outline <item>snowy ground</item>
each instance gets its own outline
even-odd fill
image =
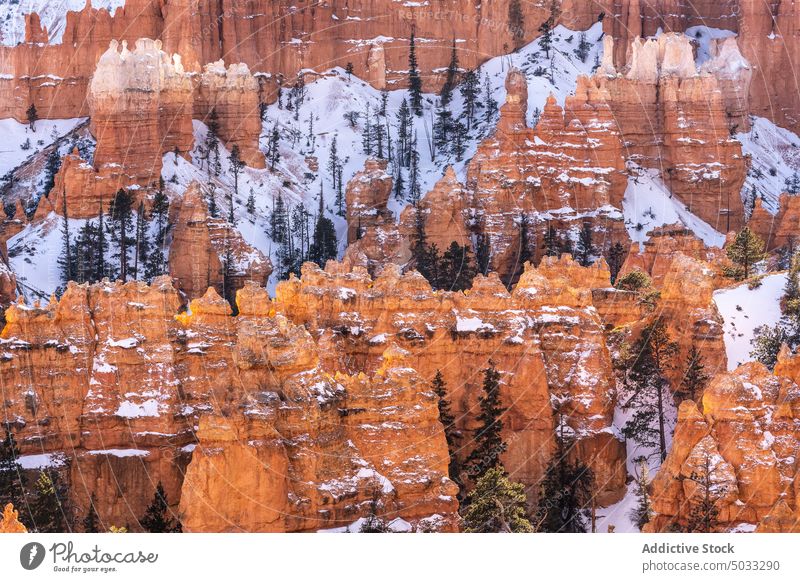
[[[710,44],[713,39],[720,39],[737,36],[735,32],[727,30],[709,27],[700,25],[687,28],[685,34],[694,40],[698,43],[695,62],[699,66],[708,61],[711,56],[710,51]]]
[[[734,370],[738,365],[752,360],[750,353],[752,349],[751,341],[756,327],[763,325],[775,325],[781,317],[780,302],[786,281],[786,274],[777,274],[764,277],[760,288],[749,290],[746,282],[736,287],[715,291],[714,300],[724,321],[724,340],[728,362],[728,370]]]
[[[598,533],[606,533],[609,526],[614,526],[615,533],[625,533],[638,532],[639,528],[630,518],[631,511],[636,507],[638,501],[636,479],[641,469],[641,464],[637,461],[641,457],[645,457],[647,461],[648,475],[649,481],[655,476],[660,466],[661,462],[657,449],[644,447],[631,440],[626,440],[626,468],[630,479],[625,496],[617,503],[607,507],[597,509],[597,522],[596,527]],[[677,409],[670,398],[665,403],[666,435],[666,442],[667,452],[671,447],[672,435],[677,419]],[[619,404],[615,410],[613,425],[620,432],[636,410],[623,410]],[[624,401],[626,395],[622,394],[620,401]]]
[[[0,119],[0,133],[3,137],[0,147],[0,177],[5,176],[7,172],[15,168],[31,157],[40,152],[43,148],[47,147],[85,121],[85,118],[78,118],[59,120],[40,120],[35,125],[35,133],[29,129],[27,124],[22,124],[11,118],[7,119]],[[27,141],[30,145],[29,149],[23,149],[23,146]]]
[[[627,230],[632,240],[641,243],[648,239],[648,232],[659,226],[680,223],[688,227],[709,246],[721,247],[725,240],[725,236],[687,210],[684,204],[672,195],[659,177],[658,170],[643,170],[632,167],[623,203],[623,212]]]
[[[80,11],[86,6],[86,0],[0,0],[0,44],[12,46],[25,40],[25,15],[36,12],[39,16],[41,23],[47,30],[49,38],[51,44],[60,44],[66,23],[66,15],[68,11]],[[124,6],[126,0],[91,0],[91,5],[95,8],[107,8],[113,14],[116,8]]]
[[[298,109],[289,109],[286,105],[290,98],[289,91],[283,91],[281,105],[274,103],[267,108],[262,132],[261,149],[266,151],[271,130],[277,126],[280,136],[280,159],[274,171],[247,168],[239,178],[239,194],[234,203],[237,225],[246,241],[270,256],[275,265],[278,247],[269,237],[268,222],[277,193],[281,192],[290,208],[303,204],[312,217],[316,215],[318,196],[322,190],[328,216],[333,219],[340,243],[340,254],[344,252],[346,221],[336,214],[335,193],[328,163],[334,138],[343,164],[342,179],[345,184],[363,167],[367,156],[361,147],[367,109],[374,115],[381,103],[381,92],[354,76],[350,77],[339,67],[323,74],[316,80],[307,84],[305,98]],[[481,89],[480,104],[484,102],[484,79],[487,74],[493,97],[501,106],[505,100],[505,78],[511,66],[516,66],[527,73],[529,94],[528,119],[531,124],[551,92],[561,104],[574,91],[579,74],[590,74],[602,51],[602,26],[598,23],[585,33],[591,48],[584,62],[574,54],[581,34],[561,26],[555,29],[552,56],[553,83],[549,78],[550,61],[545,59],[537,40],[514,54],[490,59],[478,71]],[[460,178],[464,180],[466,165],[475,152],[478,143],[494,129],[498,115],[486,120],[484,109],[477,109],[478,121],[470,134],[462,161],[438,152],[432,155],[430,142],[437,96],[426,93],[423,98],[423,115],[413,118],[420,157],[420,188],[422,195],[428,192],[443,175],[448,165],[453,165]],[[227,152],[221,147],[222,171],[218,177],[209,178],[200,150],[196,147],[191,164],[170,154],[165,154],[162,174],[172,195],[178,197],[192,180],[213,184],[221,217],[228,216],[228,192],[234,187]],[[396,115],[403,99],[409,97],[406,89],[387,92],[387,114],[383,121],[389,123],[392,140],[397,138]],[[455,118],[461,114],[464,103],[457,89],[449,106]],[[202,144],[206,134],[205,124],[195,121],[195,144]],[[397,216],[408,202],[391,197],[389,205]],[[251,216],[245,207],[251,188],[254,193],[256,212]],[[353,128],[344,117],[349,112],[359,113],[357,124]],[[318,160],[318,170],[313,172],[306,159],[313,156]],[[396,170],[391,163],[387,171],[394,176]],[[276,282],[273,276],[269,286],[272,290]],[[408,172],[404,170],[404,179],[408,185]],[[310,122],[313,126],[312,138],[309,131]]]
[[[800,172],[800,137],[788,130],[777,126],[765,118],[753,117],[751,131],[744,133],[740,133],[735,136],[742,144],[743,153],[751,156],[751,162],[742,191],[743,196],[750,196],[754,186],[759,197],[763,199],[765,207],[773,213],[778,212],[778,196],[786,190],[786,181],[791,179],[796,172]]]

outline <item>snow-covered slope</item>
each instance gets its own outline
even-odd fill
[[[791,181],[796,176],[800,187],[800,137],[788,130],[777,126],[767,119],[760,117],[753,117],[751,131],[744,133],[740,133],[735,136],[742,144],[743,153],[751,156],[751,162],[742,191],[743,198],[751,197],[754,186],[758,197],[763,199],[765,208],[771,212],[778,212],[778,196],[787,189],[787,180]]]
[[[49,38],[51,44],[60,44],[66,23],[66,15],[68,11],[80,11],[86,6],[86,0],[0,0],[0,44],[12,46],[25,40],[25,15],[36,12],[39,16],[41,23],[47,30]],[[112,15],[117,8],[124,6],[126,0],[91,0],[91,5],[95,8],[107,8]]]
[[[43,148],[47,147],[85,121],[85,118],[78,118],[59,120],[40,120],[35,125],[36,132],[31,131],[27,124],[22,124],[11,118],[7,119],[0,119],[0,134],[2,138],[0,145],[0,177],[5,176],[8,172],[21,164],[26,160],[40,152]]]
[[[277,193],[281,192],[286,202],[294,208],[303,203],[312,216],[316,213],[319,191],[323,192],[326,208],[334,222],[343,252],[346,227],[344,219],[336,214],[336,194],[328,164],[334,139],[342,166],[342,179],[345,184],[363,167],[367,156],[361,148],[367,109],[373,117],[381,105],[382,93],[360,79],[336,67],[305,86],[305,94],[298,107],[287,108],[287,103],[293,100],[288,91],[284,91],[281,100],[267,107],[262,133],[261,150],[266,151],[273,128],[278,128],[280,159],[274,171],[247,168],[239,179],[239,195],[234,205],[237,224],[245,239],[277,261],[277,247],[268,235],[268,221]],[[458,175],[464,180],[466,165],[476,150],[478,143],[494,129],[498,114],[486,119],[484,107],[486,78],[492,96],[501,106],[505,100],[505,77],[512,65],[525,71],[528,79],[529,103],[528,117],[531,125],[551,92],[562,105],[566,96],[573,92],[580,74],[590,74],[602,51],[602,26],[598,23],[585,32],[588,50],[584,61],[575,54],[582,34],[559,25],[554,31],[552,57],[552,83],[549,77],[551,65],[536,40],[514,54],[501,56],[488,61],[478,70],[481,92],[478,121],[468,136],[464,155],[460,161],[450,154],[433,153],[430,142],[438,96],[431,94],[423,95],[423,115],[413,117],[420,161],[420,191],[424,196],[442,176],[447,166],[453,165]],[[208,184],[210,175],[203,165],[201,152],[196,146],[192,165],[169,154],[165,155],[162,174],[172,195],[179,195],[192,179]],[[233,186],[226,153],[222,147],[222,173],[209,181],[214,184],[221,215],[227,216],[227,193]],[[406,90],[387,91],[386,117],[381,117],[382,123],[388,123],[392,141],[397,138],[397,113],[404,98],[409,98]],[[465,106],[460,92],[456,89],[449,108],[457,119]],[[195,146],[204,143],[207,128],[201,123],[195,122]],[[409,201],[391,197],[390,207],[397,215]],[[256,212],[249,215],[245,207],[251,188],[254,193]],[[344,115],[358,114],[357,122],[352,126]],[[319,169],[313,170],[309,162],[314,157]],[[387,171],[394,176],[396,169],[391,162]],[[408,170],[404,168],[404,180],[408,183]]]
[[[727,289],[719,290],[714,293],[714,300],[724,321],[724,339],[728,363],[728,370],[734,370],[738,365],[752,360],[750,353],[752,349],[751,341],[756,328],[763,325],[771,326],[777,323],[781,316],[780,301],[786,281],[786,274],[777,274],[764,277],[761,286],[751,290],[746,283]]]
[[[706,245],[720,247],[724,244],[725,236],[686,209],[685,205],[672,195],[662,181],[657,170],[646,170],[630,167],[631,173],[623,202],[623,212],[627,230],[632,240],[641,243],[649,238],[647,233],[657,226],[679,223],[689,228],[706,243]]]

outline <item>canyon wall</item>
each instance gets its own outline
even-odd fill
[[[230,306],[212,290],[190,304],[190,311],[175,318],[180,298],[165,276],[149,287],[141,283],[70,285],[62,299],[43,306],[13,305],[7,313],[0,378],[7,394],[6,409],[27,466],[61,467],[69,476],[72,506],[80,518],[92,497],[103,525],[126,525],[135,530],[159,480],[187,531],[302,531],[344,526],[365,515],[373,498],[379,499],[381,516],[433,529],[453,529],[457,487],[447,479],[448,453],[433,394],[423,380],[394,356],[387,355],[380,369],[368,375],[342,376],[323,366],[316,344],[306,330],[275,314],[265,290],[252,285],[238,293],[239,318],[230,318]]]
[[[705,390],[700,407],[688,400],[681,404],[671,450],[652,485],[653,506],[656,516],[647,527],[654,532],[687,527],[693,509],[707,496],[718,511],[719,528],[733,528],[742,523],[759,524],[759,531],[798,531],[800,516],[798,512],[797,467],[800,391],[793,377],[784,376],[779,365],[773,375],[761,363],[747,363],[733,372],[717,375]]]

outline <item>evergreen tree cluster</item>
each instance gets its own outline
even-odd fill
[[[96,533],[107,531],[96,512],[97,499],[92,495],[82,518],[80,509],[70,504],[69,486],[62,476],[68,473],[68,463],[59,463],[60,467],[50,466],[41,469],[33,476],[23,471],[19,462],[20,452],[10,427],[5,426],[4,437],[0,442],[0,506],[12,503],[19,512],[21,520],[32,533],[64,533],[78,531]],[[172,515],[162,484],[159,481],[152,501],[139,522],[144,531],[155,533],[182,532],[181,525]]]
[[[502,463],[502,456],[508,446],[503,437],[503,415],[506,409],[502,404],[501,391],[501,375],[491,360],[483,375],[482,395],[479,400],[478,426],[473,439],[474,446],[462,465],[458,453],[463,436],[457,427],[442,374],[438,370],[431,386],[438,399],[439,416],[450,455],[449,475],[459,486],[464,532],[517,532],[548,531],[585,532],[587,528],[587,505],[591,503],[594,478],[591,470],[580,462],[572,459],[572,440],[562,418],[557,448],[540,483],[539,502],[531,512],[524,486],[511,480]],[[473,487],[467,494],[466,489],[470,483]]]
[[[637,340],[624,351],[622,358],[623,382],[627,399],[622,406],[625,411],[633,408],[634,412],[622,430],[624,436],[633,440],[642,446],[654,450],[662,461],[666,458],[667,452],[666,439],[669,428],[667,424],[667,409],[672,397],[666,375],[667,371],[673,367],[673,361],[678,348],[677,344],[672,340],[662,319],[656,318],[643,328]]]
[[[791,259],[783,294],[780,305],[782,314],[780,320],[774,325],[763,325],[756,328],[752,342],[752,349],[750,356],[763,364],[771,370],[776,366],[781,347],[785,345],[794,353],[800,346],[800,255],[796,252]]]
[[[444,253],[440,253],[436,245],[427,241],[421,209],[417,208],[415,234],[411,245],[412,261],[415,269],[426,278],[433,288],[456,291],[469,289],[475,276],[478,272],[473,254],[468,246],[463,246],[453,241]]]
[[[292,207],[285,202],[283,197],[280,193],[275,200],[269,223],[269,236],[278,246],[278,261],[277,270],[278,280],[286,279],[292,274],[299,275],[302,264],[307,261],[315,263],[324,268],[326,261],[337,258],[338,242],[333,221],[326,214],[323,194],[320,190],[318,207],[315,217],[302,202]]]
[[[130,279],[151,282],[157,276],[167,272],[165,250],[167,234],[171,227],[169,220],[169,201],[164,189],[164,181],[160,178],[159,187],[153,196],[149,217],[142,200],[134,210],[135,200],[131,192],[121,189],[115,194],[106,213],[100,205],[96,219],[87,220],[76,233],[71,233],[66,194],[62,195],[62,247],[58,262],[62,283],[60,290],[64,289],[67,282],[92,283],[106,278],[126,281]]]

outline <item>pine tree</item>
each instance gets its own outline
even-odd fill
[[[159,480],[151,503],[148,507],[144,515],[139,521],[141,526],[145,532],[154,533],[181,533],[182,529],[181,522],[174,520],[169,508],[168,501],[161,482]]]
[[[590,51],[591,45],[588,41],[587,37],[585,32],[581,32],[579,36],[579,40],[577,48],[574,50],[574,54],[583,62],[585,63]]]
[[[6,425],[4,438],[0,445],[0,506],[5,507],[8,503],[12,503],[19,507],[21,506],[23,499],[23,486],[22,469],[18,462],[20,456],[20,452],[17,446],[15,438],[8,425]]]
[[[587,267],[592,264],[592,258],[596,252],[593,243],[593,237],[591,224],[587,222],[584,222],[581,229],[576,250],[576,258],[580,265]]]
[[[479,233],[476,238],[476,260],[478,274],[487,275],[489,271],[491,263],[491,249],[488,235],[481,233]]]
[[[62,161],[57,146],[53,146],[53,148],[48,155],[45,165],[44,171],[43,184],[41,195],[48,197],[54,186],[56,175],[60,169]]]
[[[119,252],[119,261],[120,277],[123,282],[127,281],[128,271],[128,253],[130,242],[131,242],[128,234],[131,227],[132,217],[132,210],[134,199],[131,193],[121,188],[113,198],[110,209],[111,218],[118,234]]]
[[[417,116],[422,116],[422,83],[418,68],[415,44],[415,32],[412,30],[409,43],[409,66],[408,75],[409,95],[411,108]]]
[[[229,195],[229,215],[228,222],[233,225],[236,224],[234,212],[234,196],[238,198],[239,192],[239,176],[245,167],[245,163],[241,158],[239,146],[237,145],[233,145],[229,158],[230,167],[234,178],[234,193]]]
[[[498,111],[498,103],[493,94],[490,78],[487,72],[484,77],[484,104],[486,108],[484,120],[487,124],[491,124],[494,117]]]
[[[450,479],[456,483],[460,488],[464,485],[460,481],[461,467],[457,457],[458,448],[462,435],[455,425],[455,418],[451,410],[451,404],[447,397],[446,385],[440,370],[437,370],[436,374],[432,383],[432,389],[437,397],[439,420],[443,427],[449,453],[449,464],[448,471]]]
[[[92,221],[87,221],[80,230],[73,246],[75,258],[74,257],[75,269],[74,280],[79,283],[94,282],[98,280],[95,271],[95,264],[93,257],[98,245],[98,237],[99,235],[97,227]]]
[[[97,238],[96,255],[95,253],[96,261],[93,271],[93,279],[100,280],[110,275],[109,268],[106,258],[106,250],[108,247],[106,236],[106,232],[104,224],[104,215],[102,201],[99,206],[98,215]]]
[[[515,50],[521,47],[524,42],[525,32],[525,28],[524,15],[522,9],[520,0],[511,0],[508,9],[508,30],[510,31]],[[540,33],[542,30],[540,26]]]
[[[749,227],[745,226],[736,236],[733,242],[728,246],[726,250],[728,258],[739,267],[738,278],[748,279],[754,265],[763,259],[765,255],[764,248],[764,242]]]
[[[636,485],[637,505],[630,512],[629,517],[634,524],[641,530],[651,519],[653,515],[652,505],[649,493],[649,468],[646,459],[639,459],[639,468],[636,477]]]
[[[411,160],[411,147],[413,124],[412,113],[407,101],[404,97],[396,115],[398,129],[397,144],[397,153],[399,164],[403,167],[409,167]]]
[[[354,66],[353,63],[348,61],[346,64],[345,71],[348,77],[348,81],[350,81],[354,70]]]
[[[472,286],[472,282],[477,272],[472,254],[468,246],[462,246],[453,240],[449,247],[443,254],[441,259],[437,259],[439,263],[437,270],[438,274],[438,280],[434,282],[434,288],[443,289],[454,291],[463,291],[468,289]]]
[[[213,106],[207,118],[207,132],[205,142],[205,148],[208,171],[216,176],[220,176],[221,168],[219,146],[219,120],[216,110]]]
[[[393,186],[393,190],[395,199],[400,200],[405,200],[405,181],[403,175],[402,165],[399,163],[395,163],[395,173]],[[398,158],[400,157],[398,154]]]
[[[336,133],[333,138],[329,152],[329,158],[327,168],[331,177],[332,185],[332,189],[335,193],[338,191],[337,186],[337,180],[339,173],[340,160],[338,154],[337,137]],[[337,209],[343,208],[343,204],[340,204],[341,201],[337,201]]]
[[[787,339],[786,331],[779,323],[773,326],[763,325],[756,328],[751,343],[753,349],[750,353],[750,357],[766,366],[768,369],[773,370],[777,363],[778,355],[783,344]]]
[[[676,391],[676,395],[682,399],[687,399],[695,401],[702,392],[709,377],[705,372],[704,367],[704,357],[693,343],[686,359],[686,370],[683,376],[681,383]]]
[[[336,258],[338,251],[338,244],[334,225],[331,219],[325,216],[324,209],[324,203],[322,192],[320,192],[318,214],[313,236],[313,240],[309,249],[308,260],[324,268],[328,260]]]
[[[469,70],[464,76],[461,84],[459,88],[464,104],[463,116],[466,118],[466,128],[468,132],[471,130],[476,118],[476,109],[478,96],[480,92],[480,82],[477,73],[473,70]]]
[[[134,280],[138,280],[140,272],[140,265],[144,266],[148,260],[149,256],[149,238],[147,228],[147,220],[143,201],[140,201],[136,214],[134,252],[134,262],[132,275]]]
[[[607,259],[611,277],[611,283],[614,284],[621,269],[624,262],[625,254],[624,248],[621,243],[618,241],[611,245]]]
[[[574,445],[571,428],[566,425],[565,419],[560,417],[556,448],[539,485],[540,491],[538,504],[533,516],[533,524],[536,531],[551,533],[585,533],[588,527],[585,507],[591,500],[594,477],[592,470],[577,460],[570,460],[570,454]]]
[[[369,512],[365,519],[360,526],[359,533],[390,533],[390,529],[386,523],[378,514],[378,509],[379,505],[378,500],[378,494],[376,490],[371,500],[369,507]]]
[[[70,233],[66,196],[66,190],[62,194],[62,248],[58,263],[61,275],[62,283],[66,286],[67,282],[76,280],[76,266],[75,257],[73,251],[73,244]]]
[[[672,360],[677,350],[677,344],[671,340],[664,322],[658,317],[643,329],[639,338],[628,351],[624,364],[624,384],[630,396],[623,405],[623,409],[634,409],[634,413],[622,429],[623,435],[648,448],[657,448],[662,463],[667,455],[666,438],[666,406],[672,396],[664,373],[672,366]]]
[[[412,258],[412,264],[417,271],[433,285],[438,280],[437,271],[438,253],[434,246],[428,244],[425,228],[425,220],[422,209],[417,205],[415,208],[415,227],[410,247]]]
[[[453,125],[452,114],[440,100],[436,109],[433,129],[434,139],[434,146],[438,152],[447,152],[451,144],[451,138]]]
[[[246,203],[246,210],[249,215],[252,216],[255,214],[256,207],[255,206],[255,198],[253,189],[251,187]]]
[[[467,471],[470,478],[475,482],[491,468],[501,467],[500,455],[507,450],[507,445],[502,437],[503,422],[501,418],[506,409],[500,406],[500,375],[491,359],[488,368],[484,371],[483,394],[479,399],[480,413],[477,418],[480,424],[480,428],[476,432],[474,439],[475,447],[466,460]]]
[[[800,345],[800,255],[793,253],[789,261],[789,270],[784,288],[784,292],[781,302],[781,309],[782,313],[780,324],[785,331],[786,337],[786,342],[793,351]]]
[[[535,241],[531,240],[530,225],[530,218],[524,213],[520,215],[518,231],[519,233],[519,255],[518,262],[521,267],[527,262],[532,263],[534,258],[535,248]]]
[[[447,107],[451,101],[453,92],[458,82],[459,65],[456,47],[456,42],[453,38],[451,53],[451,58],[446,71],[443,85],[440,92],[440,99],[443,106]]]
[[[211,183],[207,192],[207,197],[208,209],[210,217],[214,218],[218,218],[219,216],[218,208],[216,198],[216,189]]]
[[[39,118],[37,110],[34,104],[32,102],[26,111],[26,116],[28,124],[30,130],[35,133],[36,131],[35,125]]]
[[[553,30],[557,21],[559,13],[559,8],[557,0],[552,0],[551,3],[549,16],[540,26],[538,30],[540,34],[539,43],[540,48],[543,50],[547,59],[551,59],[551,52],[553,41]]]
[[[527,517],[527,499],[524,486],[520,483],[511,482],[504,474],[503,470],[497,467],[489,469],[479,478],[473,491],[469,494],[463,514],[464,531],[470,533],[527,533],[535,531]]]
[[[421,195],[419,178],[420,172],[419,168],[420,158],[417,146],[417,137],[415,133],[410,146],[410,159],[409,182],[409,201],[415,205],[420,201]]]
[[[387,115],[388,102],[389,98],[389,94],[388,90],[384,88],[380,93],[380,102],[379,113],[384,119]]]
[[[230,238],[230,232],[226,231],[226,235],[223,241],[223,251],[220,259],[222,271],[222,296],[228,302],[232,309],[233,315],[238,315],[238,306],[236,302],[236,291],[233,278],[236,274],[236,260]]]
[[[288,213],[281,193],[280,192],[274,202],[274,207],[270,217],[270,230],[269,235],[274,242],[280,244],[285,242],[288,235],[286,228],[288,221]]]
[[[84,533],[101,533],[101,528],[95,506],[95,497],[92,493],[87,514],[82,523]]]
[[[690,510],[686,529],[687,533],[713,533],[718,525],[719,510],[717,505],[720,498],[727,494],[727,488],[724,484],[718,483],[718,478],[714,476],[721,459],[712,459],[710,454],[706,453],[700,472],[693,471],[689,476],[682,478],[691,481],[697,485],[695,495],[689,500]]]
[[[373,152],[372,146],[373,140],[373,133],[371,125],[372,122],[369,103],[367,104],[364,116],[365,119],[364,124],[364,128],[362,134],[362,153],[368,156],[371,156]]]
[[[548,223],[543,240],[543,250],[545,256],[558,257],[561,251],[561,245],[558,234],[554,226],[550,223]]]
[[[276,166],[280,160],[280,150],[279,146],[280,140],[280,136],[276,123],[272,130],[268,141],[267,156],[270,166],[270,170],[274,172]]]
[[[467,142],[469,137],[467,127],[459,120],[453,120],[452,125],[452,136],[453,138],[451,142],[450,153],[455,157],[456,161],[462,161],[464,154],[466,151]]]
[[[41,470],[30,497],[29,506],[31,514],[30,521],[33,525],[33,530],[38,533],[66,533],[71,531],[69,520],[70,511],[68,505],[68,495],[66,486],[62,483],[61,478],[57,471],[51,471]]]

